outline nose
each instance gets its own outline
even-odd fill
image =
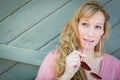
[[[88,32],[89,37],[90,36],[94,36],[94,29],[92,28],[90,28]]]

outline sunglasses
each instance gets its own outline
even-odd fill
[[[89,71],[91,71],[91,69],[86,62],[82,61],[81,62],[81,67],[86,70]],[[90,76],[91,76],[96,79],[102,79],[102,77],[97,74],[93,72],[90,72]]]

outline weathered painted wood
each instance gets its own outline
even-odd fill
[[[16,62],[4,60],[5,59],[0,59],[0,75],[2,75],[3,74],[13,66],[17,63]]]
[[[32,28],[32,29],[28,31],[24,34],[15,40],[10,43],[9,45],[16,46],[24,48],[32,49],[36,49],[42,46],[51,40],[60,33],[61,29],[65,23],[69,18],[75,9],[82,1],[83,0],[74,0],[76,1],[72,1],[58,10],[48,17],[42,21],[38,24],[33,27],[35,28]]]
[[[120,59],[120,47],[119,49],[115,51],[112,55],[113,55],[119,59]]]
[[[32,0],[10,0],[12,1],[6,0],[1,0],[0,3],[0,22],[15,12],[16,12],[16,10],[20,8],[30,1]]]
[[[44,53],[44,55],[47,55],[51,50],[56,49],[57,45],[59,42],[59,37],[56,38],[50,42],[48,43],[46,44],[48,45],[45,45],[41,48],[37,51],[45,52]]]
[[[28,4],[26,5],[22,8],[17,11],[17,12],[10,16],[0,23],[0,43],[8,43],[15,39],[25,32],[26,31],[33,27],[33,26],[37,24],[42,20],[53,13],[62,6],[66,4],[69,1],[67,0],[50,0],[52,1],[46,0],[33,0]]]
[[[106,43],[105,48],[107,51],[107,52],[112,53],[119,48],[120,48],[120,22],[119,24],[113,27],[111,31],[111,34]],[[120,54],[119,55],[120,57]]]
[[[45,55],[41,55],[44,53],[42,52],[31,50],[20,48],[15,47],[11,46],[5,45],[0,44],[0,58],[8,59],[11,60],[21,62],[30,64],[37,65],[41,64],[42,61]]]
[[[120,8],[119,10],[120,4],[119,6],[120,0],[111,0],[109,4],[105,5],[105,6],[107,10],[110,15],[111,19],[110,20],[110,24],[111,22],[112,26],[118,22],[119,20],[120,22]]]
[[[38,68],[37,66],[28,65],[24,64],[19,64],[21,63],[18,64],[8,71],[2,75],[0,76],[0,80],[34,80],[37,74]]]
[[[113,0],[97,0],[100,2],[104,4],[104,5],[110,2],[111,1]]]

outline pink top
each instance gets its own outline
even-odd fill
[[[120,60],[119,60],[113,56],[112,56],[109,54],[105,54],[103,58],[102,65],[101,66],[100,75],[102,76],[102,80],[120,80]],[[55,76],[56,76],[55,73],[55,63],[54,65],[55,62],[54,61],[57,56],[59,52],[56,50],[52,51],[46,56],[46,57],[41,65],[37,76],[35,80],[54,80]]]

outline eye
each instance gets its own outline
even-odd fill
[[[101,26],[95,26],[96,29],[103,29],[103,27]]]
[[[88,27],[88,23],[82,22],[84,23],[81,23],[82,26]]]

